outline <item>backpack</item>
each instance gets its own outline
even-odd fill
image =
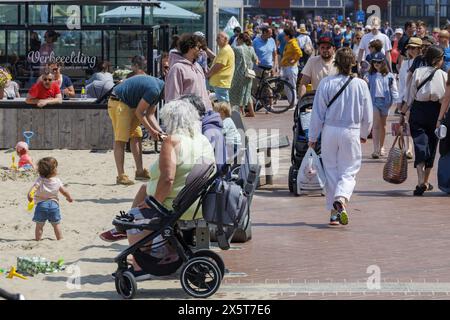
[[[241,220],[248,209],[248,199],[240,185],[233,181],[228,181],[223,178],[218,178],[214,183],[202,200],[202,211],[204,220],[209,223],[217,226],[216,235],[219,247],[224,250],[229,249],[229,232],[225,233],[224,226],[227,227],[228,232],[232,228],[233,230],[237,229]],[[230,233],[232,237],[234,232]]]

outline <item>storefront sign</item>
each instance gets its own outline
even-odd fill
[[[71,56],[56,56],[54,52],[52,52],[48,55],[43,55],[38,51],[31,51],[28,55],[28,60],[30,63],[37,64],[61,63],[65,64],[65,68],[72,66],[79,66],[92,69],[96,66],[96,62],[97,58],[96,56],[87,56],[79,51],[78,52],[72,51]]]

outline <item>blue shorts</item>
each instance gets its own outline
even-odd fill
[[[213,91],[214,90],[216,98],[217,101],[222,102],[220,101],[230,102],[229,95],[229,89],[216,87],[212,87]]]
[[[383,97],[376,97],[373,102],[373,107],[379,111],[382,116],[388,116],[389,112],[390,106],[385,107],[385,98]]]
[[[48,220],[50,223],[55,224],[59,224],[61,220],[60,210],[59,205],[56,201],[50,200],[46,200],[48,201],[39,202],[36,206],[33,218],[33,222],[40,223],[44,223]]]

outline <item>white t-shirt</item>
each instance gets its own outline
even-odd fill
[[[364,49],[364,53],[363,58],[365,58],[370,52],[369,47],[369,43],[373,40],[379,40],[383,43],[383,47],[381,51],[385,55],[387,51],[391,51],[392,47],[390,39],[384,34],[380,32],[379,31],[377,35],[374,35],[371,31],[371,33],[366,34],[362,37],[360,45],[360,49]]]
[[[378,97],[382,98],[384,97],[383,84],[383,77],[381,73],[377,72],[376,75],[376,80],[375,97],[378,98]]]
[[[312,42],[309,36],[301,34],[301,35],[297,37],[298,43],[301,49],[304,50],[307,43],[308,44],[312,47]]]
[[[39,177],[36,181],[34,185],[37,188],[35,194],[35,202],[38,203],[43,201],[52,200],[58,203],[59,199],[58,196],[59,190],[63,185],[60,179],[56,177],[48,178]]]
[[[310,78],[311,78],[311,83],[314,91],[317,89],[321,80],[327,76],[333,75],[337,75],[337,70],[333,63],[334,57],[327,62],[326,62],[319,56],[312,56],[308,61],[302,71],[302,74]]]

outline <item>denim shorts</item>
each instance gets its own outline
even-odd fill
[[[385,98],[383,97],[376,97],[373,101],[373,107],[379,111],[382,116],[388,116],[389,112],[390,106],[385,107]]]
[[[48,220],[50,223],[55,224],[59,224],[61,220],[60,210],[59,205],[56,201],[50,200],[46,200],[48,201],[39,202],[36,206],[33,218],[33,222],[40,223],[44,223]]]
[[[229,89],[216,87],[212,87],[212,88],[214,91],[216,96],[216,100],[220,102],[222,101],[229,102],[230,102],[229,95]]]

